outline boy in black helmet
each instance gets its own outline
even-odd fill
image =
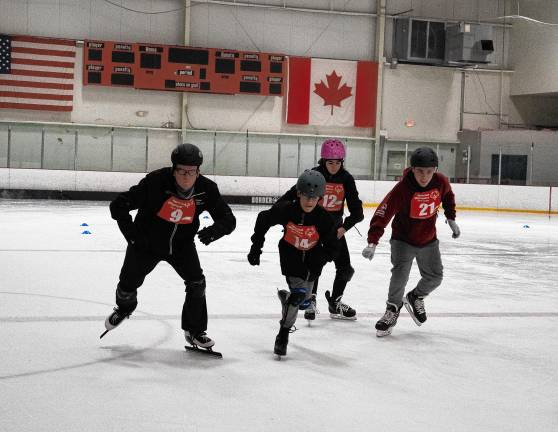
[[[415,150],[411,156],[411,167],[405,170],[403,177],[388,194],[377,208],[371,221],[368,236],[368,246],[362,251],[362,255],[369,260],[373,258],[376,247],[389,221],[394,217],[392,225],[391,249],[392,273],[389,290],[385,315],[376,323],[377,337],[389,335],[396,324],[403,303],[418,327],[427,320],[423,299],[441,284],[443,276],[443,269],[435,225],[439,206],[442,205],[449,225],[453,233],[453,238],[458,238],[461,232],[455,221],[455,200],[448,178],[437,171],[438,157],[431,148],[423,147]],[[417,286],[404,297],[404,290],[409,277],[412,264],[415,257],[421,276]]]
[[[337,241],[334,221],[323,207],[317,205],[319,198],[323,196],[325,189],[325,179],[321,173],[307,169],[299,178],[296,185],[298,198],[296,201],[280,201],[271,208],[259,213],[251,240],[252,246],[247,257],[250,264],[254,266],[259,265],[266,232],[274,225],[282,225],[285,233],[279,242],[279,249],[281,270],[286,279],[289,290],[279,290],[278,295],[282,305],[282,317],[280,323],[280,329],[275,342],[274,353],[280,356],[286,355],[289,334],[296,320],[299,309],[304,309],[309,306],[315,279],[319,276],[325,263],[331,261],[337,256],[339,246]]]
[[[171,154],[172,167],[163,168],[150,173],[128,191],[120,194],[110,204],[111,217],[116,220],[128,244],[116,291],[116,306],[105,322],[106,331],[112,330],[133,312],[137,306],[137,290],[143,283],[145,278],[160,261],[167,261],[184,281],[186,288],[186,295],[183,307],[181,325],[188,343],[209,349],[215,343],[206,335],[207,323],[207,311],[205,293],[206,284],[194,241],[196,232],[200,241],[206,245],[233,231],[236,225],[236,220],[229,206],[224,202],[215,183],[199,173],[199,168],[203,161],[203,156],[199,148],[192,144],[179,144]],[[214,224],[199,231],[199,215],[206,210],[211,214]],[[138,209],[136,217],[133,221],[129,212]]]

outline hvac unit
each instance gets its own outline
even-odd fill
[[[427,64],[443,64],[445,59],[445,22],[433,21],[410,18],[399,18],[394,21],[393,44],[393,58],[400,62],[409,62]]]
[[[446,61],[449,63],[467,64],[490,63],[488,56],[493,53],[494,47],[492,33],[492,26],[484,24],[474,23],[460,23],[456,24],[448,24],[446,28]]]

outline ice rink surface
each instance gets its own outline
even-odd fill
[[[384,313],[390,270],[388,229],[371,263],[359,255],[366,242],[354,229],[346,233],[356,274],[346,289],[344,300],[358,310],[357,322],[330,320],[323,292],[331,287],[335,267],[329,263],[320,282],[318,308],[322,311],[310,328],[300,315],[285,359],[276,361],[272,351],[281,311],[275,290],[286,287],[278,265],[277,241],[282,233],[276,227],[268,234],[260,267],[250,267],[245,258],[257,213],[266,207],[232,206],[237,218],[237,231],[209,246],[197,245],[206,276],[210,335],[225,358],[220,360],[185,351],[179,320],[185,287],[169,265],[161,262],[139,291],[139,307],[129,320],[100,340],[105,318],[112,309],[117,279],[124,255],[125,243],[109,213],[108,203],[0,200],[0,431],[106,432],[113,431],[401,431],[557,431],[558,427],[558,216],[457,212],[463,236],[454,241],[442,215],[437,221],[445,275],[443,284],[425,301],[429,320],[419,329],[404,311],[390,338],[376,338],[373,324]],[[366,237],[371,209],[357,229]],[[412,289],[419,276],[415,265],[407,289]]]

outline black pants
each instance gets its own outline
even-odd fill
[[[334,281],[331,295],[333,299],[335,299],[343,295],[345,289],[348,282],[351,278],[354,271],[351,265],[350,256],[347,243],[345,236],[342,236],[338,241],[340,242],[339,255],[334,261],[336,269],[336,275]],[[313,294],[317,293],[319,278],[314,281]]]
[[[118,291],[128,294],[128,298],[133,297],[133,310],[137,304],[137,290],[143,283],[146,277],[156,266],[161,260],[169,263],[183,280],[186,286],[186,294],[182,312],[182,329],[189,331],[194,335],[206,330],[208,320],[205,293],[205,279],[200,264],[195,244],[191,242],[182,249],[179,255],[162,256],[154,254],[148,251],[143,251],[131,246],[128,246],[119,279],[119,285],[117,290],[116,303],[119,307],[125,310],[130,310],[132,304],[118,295]],[[191,289],[192,285],[196,289]]]

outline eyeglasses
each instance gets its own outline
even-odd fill
[[[182,176],[186,176],[193,177],[197,175],[198,171],[198,169],[197,168],[193,169],[188,169],[176,168],[175,171],[178,175]]]

